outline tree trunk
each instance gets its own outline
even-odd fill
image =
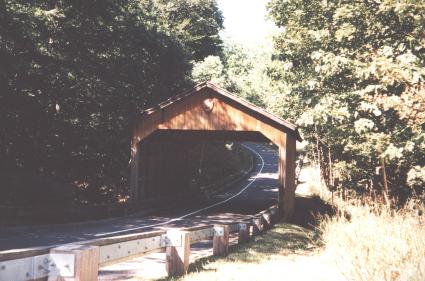
[[[388,188],[386,172],[385,163],[385,159],[382,155],[380,158],[382,170],[383,182],[383,192],[385,203],[388,207],[390,205],[389,201],[388,192]]]

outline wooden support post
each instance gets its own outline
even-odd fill
[[[160,160],[162,152],[159,148],[159,142],[157,141],[152,140],[150,143],[150,154],[149,161],[148,165],[150,165],[149,173],[148,178],[149,176],[149,187],[152,193],[154,198],[160,197],[159,196],[158,192],[160,191],[159,185],[160,186],[159,180],[161,180],[156,177],[156,173],[159,168],[160,170],[160,165],[158,164]],[[162,173],[166,173],[165,171],[165,167],[161,167],[161,171]]]
[[[262,214],[263,222],[263,228],[266,230],[271,228],[272,224],[272,218],[270,213],[268,212],[266,212]]]
[[[279,215],[278,208],[271,208],[270,211],[272,224],[277,223],[275,222],[279,221],[279,217],[278,217]]]
[[[218,226],[214,226],[213,247],[213,255],[220,256],[225,256],[228,254],[229,234],[229,226],[227,225],[216,225]]]
[[[167,237],[169,237],[170,245],[166,247],[166,270],[169,277],[181,276],[187,273],[189,265],[190,251],[190,233],[186,231],[171,231],[167,233]]]
[[[279,203],[278,201],[279,211],[283,221],[288,222],[292,217],[294,209],[295,195],[295,169],[296,165],[295,161],[296,155],[296,136],[287,133],[282,136],[281,141],[279,145]]]
[[[99,247],[95,246],[79,245],[67,245],[51,249],[50,252],[51,255],[64,254],[72,254],[74,257],[74,265],[73,272],[63,272],[65,273],[60,272],[59,276],[49,276],[48,281],[98,281],[99,254]],[[65,265],[65,268],[71,268],[71,265]]]
[[[142,201],[146,199],[146,181],[147,161],[147,155],[148,151],[146,148],[146,144],[143,140],[139,145],[139,157],[138,155],[139,160],[139,164],[138,185],[138,200]]]
[[[166,174],[166,168],[168,168],[164,166],[160,166],[160,162],[163,157],[163,153],[164,152],[159,149],[159,141],[157,140],[151,140],[150,145],[150,156],[148,165],[150,165],[149,175],[148,175],[150,183],[150,189],[154,198],[159,198],[160,196],[161,186],[161,182],[162,178],[157,178],[156,176],[159,169],[161,172],[161,174]]]
[[[152,170],[156,168],[154,166],[153,155],[156,153],[153,151],[154,147],[153,144],[151,140],[146,140],[147,142],[145,147],[146,151],[146,154],[143,160],[143,164],[146,166],[145,177],[145,197],[146,199],[155,197],[154,190],[155,192],[154,185],[154,184],[152,176]]]
[[[257,216],[252,219],[252,224],[253,228],[252,235],[257,235],[261,232],[263,231],[263,227],[262,216]]]
[[[137,144],[133,144],[131,150],[131,159],[130,166],[131,164],[130,179],[130,191],[131,201],[135,204],[138,200],[138,191],[139,171],[139,145]]]
[[[250,235],[250,223],[242,222],[240,223],[239,224],[238,242],[238,244],[241,244],[246,242],[249,241]]]
[[[286,144],[282,145],[284,146],[279,146],[279,162],[278,166],[279,170],[278,181],[279,192],[278,197],[278,206],[279,216],[281,219],[284,215],[284,202],[285,182],[285,173],[286,157],[285,152],[286,148]]]

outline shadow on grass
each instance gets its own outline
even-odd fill
[[[337,212],[335,207],[327,203],[317,196],[310,197],[295,197],[295,204],[294,215],[291,222],[297,225],[310,229],[314,229],[318,224],[320,218],[326,216],[334,216]]]

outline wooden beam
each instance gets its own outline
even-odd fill
[[[138,200],[138,191],[139,171],[139,147],[137,143],[134,143],[131,149],[131,158],[130,167],[131,165],[130,172],[130,191],[131,201],[135,204]]]
[[[195,130],[182,130],[160,129],[151,134],[148,138],[154,141],[174,141],[178,142],[197,141],[202,141],[206,140],[211,141],[243,141],[266,142],[270,142],[270,140],[264,136],[261,132],[255,131],[231,131],[213,130],[209,131]]]
[[[295,195],[295,169],[296,165],[295,161],[296,155],[296,138],[291,134],[284,134],[281,139],[279,146],[279,198],[278,202],[279,210],[282,220],[286,222],[290,221],[292,217],[294,209]]]
[[[149,152],[150,152],[147,148],[146,140],[140,143],[138,147],[139,147],[140,152],[139,159],[139,173],[138,178],[139,176],[138,187],[138,200],[143,201],[141,200],[147,199],[146,196],[147,181],[146,180],[148,163],[147,161]]]
[[[283,216],[284,221],[289,221],[292,217],[294,211],[295,197],[295,191],[296,187],[295,182],[296,155],[296,139],[294,135],[290,134],[286,134],[287,138],[286,151],[285,179],[284,203],[284,218]]]

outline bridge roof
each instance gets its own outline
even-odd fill
[[[217,86],[210,82],[204,82],[197,85],[190,91],[174,96],[163,102],[162,102],[155,106],[145,110],[141,114],[142,116],[146,116],[167,108],[173,106],[174,104],[182,102],[192,96],[205,92],[206,89],[209,93],[226,102],[231,102],[232,104],[236,104],[243,110],[248,112],[257,118],[257,119],[281,129],[282,131],[293,133],[298,141],[303,141],[299,133],[297,126],[290,122],[270,113],[259,107],[233,94],[228,91]]]

